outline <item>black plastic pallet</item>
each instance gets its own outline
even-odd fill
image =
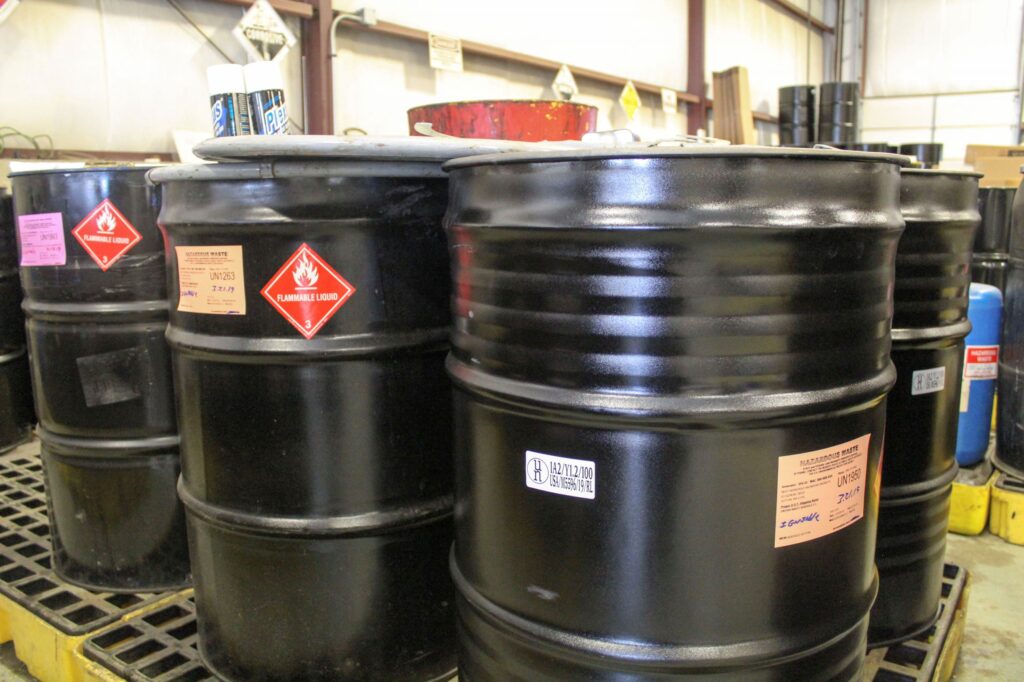
[[[116,627],[85,639],[83,650],[86,657],[125,679],[135,682],[197,682],[217,679],[201,663],[197,647],[197,633],[194,601],[189,595]]]
[[[169,597],[173,592],[150,594],[116,594],[104,592],[92,592],[63,582],[52,571],[51,558],[50,525],[46,510],[42,464],[37,450],[25,455],[23,447],[0,458],[0,593],[67,635],[81,636],[113,623],[127,614]]]
[[[929,630],[919,637],[890,647],[869,651],[865,680],[875,682],[931,682],[937,679],[948,679],[958,654],[963,624],[963,615],[958,619],[957,614],[966,608],[965,590],[968,583],[968,575],[966,569],[950,564],[945,564],[939,618]]]

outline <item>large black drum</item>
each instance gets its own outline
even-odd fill
[[[443,363],[449,347],[449,270],[442,222],[449,184],[437,161],[409,158],[417,143],[395,147],[361,138],[353,159],[304,160],[330,137],[204,144],[200,153],[234,155],[250,161],[154,170],[163,192],[161,222],[168,237],[172,310],[168,337],[172,347],[182,429],[183,472],[179,491],[188,513],[201,654],[210,668],[227,680],[448,680],[455,669],[454,594],[447,566],[452,537],[452,394]]]
[[[178,442],[168,348],[163,336],[168,322],[163,238],[156,224],[160,197],[145,178],[146,168],[123,167],[31,172],[12,175],[33,386],[38,411],[49,511],[52,523],[55,572],[65,580],[94,589],[113,591],[155,591],[186,586],[189,572],[183,510],[174,493],[178,469]]]
[[[730,680],[861,680],[869,611],[877,589],[874,556],[886,394],[896,377],[889,357],[895,251],[903,225],[899,210],[899,157],[828,150],[645,148],[486,156],[449,162],[452,186],[448,217],[455,323],[449,370],[456,383],[456,539],[451,568],[458,588],[460,679],[475,682],[507,681],[701,679]]]
[[[0,189],[0,452],[7,451],[29,439],[34,418],[24,331],[24,320],[21,308],[22,295],[18,271],[18,258],[11,196]]]
[[[977,208],[978,175],[964,172],[907,169],[902,172],[901,201],[906,227],[897,252],[894,303],[892,358],[899,378],[889,395],[876,560],[880,576],[879,596],[872,612],[869,639],[872,646],[881,646],[912,638],[931,627],[938,615],[951,485],[958,469],[955,458],[965,336],[971,330],[967,315],[973,243],[980,217]]]

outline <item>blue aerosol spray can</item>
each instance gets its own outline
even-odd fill
[[[288,119],[285,105],[282,74],[277,63],[270,61],[248,63],[244,68],[244,74],[251,115],[253,133],[261,135],[288,134]]]
[[[218,64],[208,68],[207,71],[214,136],[219,137],[246,135],[251,134],[249,110],[243,67],[235,64]]]

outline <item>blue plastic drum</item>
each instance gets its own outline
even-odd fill
[[[997,287],[973,282],[970,286],[968,316],[973,326],[971,333],[967,336],[961,393],[956,458],[960,466],[976,464],[982,460],[988,447],[997,374],[1002,310],[1002,295]]]

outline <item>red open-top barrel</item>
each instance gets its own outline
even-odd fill
[[[435,131],[458,137],[534,141],[579,140],[586,133],[595,131],[597,123],[597,107],[564,101],[528,100],[486,100],[477,101],[441,103],[412,108],[408,112],[410,133],[415,135],[414,124],[421,122],[431,123]]]

